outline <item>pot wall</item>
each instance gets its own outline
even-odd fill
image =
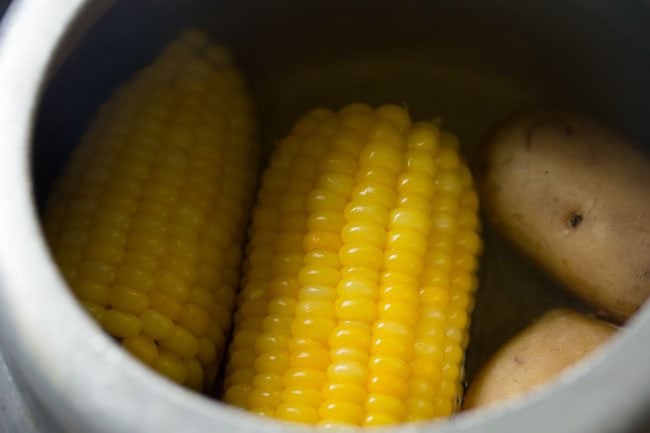
[[[81,312],[63,284],[40,237],[37,211],[52,181],[97,106],[116,84],[154,56],[157,49],[182,27],[196,23],[233,48],[255,94],[266,144],[282,136],[295,116],[314,105],[339,106],[351,100],[407,103],[415,117],[429,118],[439,114],[466,144],[470,158],[490,126],[513,110],[527,105],[560,105],[584,110],[618,127],[639,143],[650,143],[645,105],[650,98],[650,14],[640,2],[558,1],[524,5],[504,0],[489,2],[416,1],[367,3],[359,1],[298,2],[293,0],[226,2],[193,1],[122,1],[102,16],[110,2],[62,0],[51,6],[25,0],[13,11],[4,32],[0,62],[0,115],[1,147],[0,198],[11,205],[0,210],[0,338],[16,373],[42,405],[32,410],[50,412],[65,429],[84,431],[213,431],[216,424],[229,431],[286,430],[286,426],[257,419],[190,393],[159,379],[126,356]],[[638,426],[650,401],[650,354],[638,349],[650,344],[650,326],[644,311],[630,326],[630,331],[616,340],[602,357],[592,359],[531,401],[503,411],[470,413],[436,425],[440,432],[500,431],[622,432]],[[498,241],[492,242],[484,265],[489,282],[481,292],[473,332],[475,342],[468,356],[469,374],[496,347],[540,311],[552,305],[575,303],[558,289],[547,290],[549,283]],[[530,285],[524,293],[492,263],[505,258]],[[425,424],[394,429],[398,431],[432,430]]]

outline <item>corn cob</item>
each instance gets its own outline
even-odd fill
[[[241,291],[238,295],[234,337],[230,345],[223,400],[256,413],[296,422],[329,426],[345,425],[360,426],[382,425],[447,416],[457,408],[460,398],[464,350],[468,342],[469,313],[473,307],[473,293],[477,286],[477,258],[482,247],[479,235],[478,202],[470,172],[459,158],[457,138],[429,123],[413,123],[401,107],[387,105],[374,110],[363,104],[352,104],[336,114],[324,109],[316,109],[297,122],[291,134],[280,142],[264,175],[249,233]]]
[[[153,63],[120,88],[102,108],[71,157],[48,200],[44,214],[44,230],[55,259],[75,295],[108,333],[120,341],[122,346],[142,361],[172,380],[201,391],[215,378],[229,331],[231,314],[234,306],[247,218],[255,183],[256,153],[251,105],[240,76],[223,48],[214,45],[199,31],[189,31],[167,47]]]

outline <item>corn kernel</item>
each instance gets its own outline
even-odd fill
[[[185,383],[188,375],[188,369],[184,363],[174,355],[162,352],[158,358],[154,367],[159,373],[180,384]]]
[[[158,348],[153,340],[141,335],[125,338],[122,342],[122,346],[135,356],[146,364],[154,366],[158,358],[159,354]]]
[[[109,295],[110,291],[107,285],[87,280],[77,280],[71,285],[75,293],[81,300],[94,303],[107,308],[109,301]]]
[[[390,416],[397,420],[401,419],[406,411],[406,407],[403,401],[396,397],[394,397],[388,394],[369,394],[365,403],[365,410],[372,414],[382,414]]]
[[[364,415],[364,410],[360,405],[345,401],[338,401],[334,400],[332,401],[326,401],[319,407],[319,413],[322,419],[330,421],[350,423],[354,425],[358,425],[362,422]]]
[[[321,393],[319,389],[308,387],[290,387],[285,389],[283,393],[283,400],[288,403],[302,403],[312,407],[316,408],[321,404],[322,400]]]
[[[109,297],[109,301],[112,307],[118,310],[138,315],[144,311],[149,307],[149,298],[143,291],[135,290],[125,286],[116,285],[110,290]]]
[[[142,313],[141,317],[142,329],[143,333],[150,338],[157,340],[161,340],[169,337],[172,335],[174,328],[174,322],[167,316],[165,314],[152,309],[150,309]]]
[[[311,424],[317,423],[320,419],[318,411],[312,407],[298,402],[282,403],[277,409],[277,417],[284,420],[293,422]]]
[[[122,312],[117,310],[112,309],[106,311],[102,316],[101,323],[105,330],[110,334],[116,337],[120,337],[122,338],[135,336],[139,334],[141,330],[141,323],[140,318],[131,314]]]

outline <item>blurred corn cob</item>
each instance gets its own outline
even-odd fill
[[[316,109],[298,122],[289,137],[280,142],[266,171],[252,220],[244,268],[245,274],[236,312],[234,338],[230,346],[224,400],[254,412],[291,421],[322,425],[380,425],[434,418],[451,414],[459,402],[469,318],[476,286],[477,257],[481,249],[477,212],[478,200],[469,170],[459,159],[457,138],[429,123],[412,123],[406,111],[393,105],[375,109],[355,103],[336,114],[324,109]]]
[[[56,261],[74,293],[108,333],[117,338],[124,347],[145,363],[176,382],[201,390],[214,379],[229,330],[236,289],[240,278],[241,247],[255,181],[257,151],[250,103],[241,77],[224,49],[209,42],[205,35],[197,31],[189,31],[164,49],[155,62],[117,90],[102,108],[66,165],[49,198],[44,215],[44,229]]]

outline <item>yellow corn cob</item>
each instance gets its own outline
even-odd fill
[[[254,143],[250,102],[240,77],[223,48],[213,45],[200,32],[190,31],[165,48],[157,60],[118,90],[102,108],[68,163],[49,198],[44,215],[44,229],[56,261],[74,293],[108,333],[117,338],[123,346],[141,360],[172,380],[200,391],[214,379],[229,331],[231,312],[234,306],[247,216],[254,188],[257,150]]]
[[[229,349],[224,400],[257,413],[291,421],[322,425],[380,425],[435,418],[452,414],[460,399],[464,351],[468,341],[468,314],[473,307],[478,255],[480,251],[478,200],[470,173],[457,154],[458,139],[430,123],[413,123],[401,107],[387,105],[374,110],[363,104],[353,104],[336,113],[317,108],[297,123],[289,137],[280,142],[264,175],[252,221],[244,266],[243,288],[238,297],[234,337]]]

